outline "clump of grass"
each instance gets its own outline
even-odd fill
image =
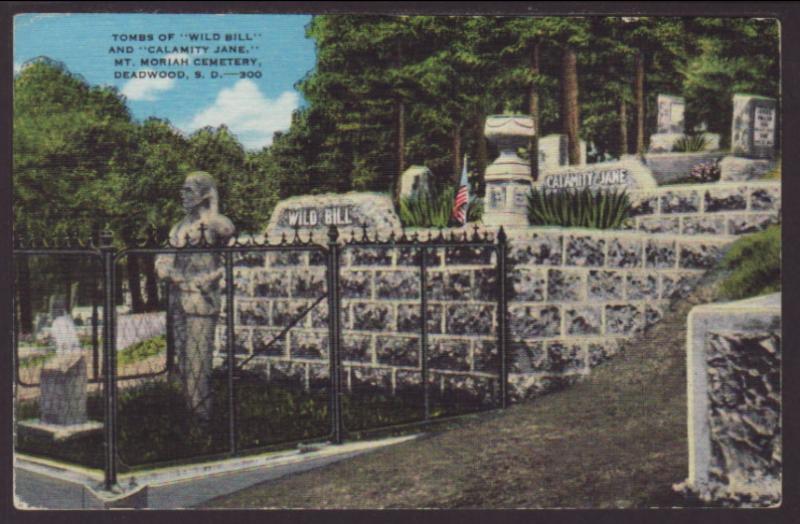
[[[399,204],[399,216],[402,223],[405,227],[426,227],[443,228],[451,225],[451,215],[456,193],[456,187],[448,187],[441,190],[432,190],[428,192],[420,192],[413,196],[401,198]],[[480,199],[473,197],[468,204],[467,221],[471,222],[479,220],[483,213],[483,204]]]
[[[136,343],[118,352],[117,360],[119,365],[125,365],[144,360],[151,357],[158,355],[166,351],[166,341],[165,336],[162,335]]]
[[[745,236],[737,240],[725,255],[720,262],[720,267],[731,272],[722,282],[720,286],[720,293],[722,298],[732,300],[741,299],[775,292],[781,290],[781,226],[771,226],[766,230]]]
[[[528,214],[529,222],[533,225],[550,225],[566,227],[578,227],[598,229],[609,229],[620,228],[625,220],[630,215],[631,205],[630,200],[625,190],[610,189],[593,191],[588,188],[578,191],[549,191],[534,188],[528,196]]]
[[[765,174],[761,179],[768,180],[781,180],[781,163],[782,162],[778,161],[775,167]]]
[[[699,152],[704,150],[707,145],[707,140],[705,136],[701,135],[684,135],[673,144],[673,151],[678,152]]]

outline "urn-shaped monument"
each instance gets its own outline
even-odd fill
[[[518,156],[517,149],[529,146],[529,139],[535,135],[533,118],[523,115],[494,115],[487,117],[484,132],[487,139],[497,146],[501,154],[486,170],[485,178],[486,188],[486,199],[483,220],[486,225],[527,225],[527,198],[532,186],[529,162]]]

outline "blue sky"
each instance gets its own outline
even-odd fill
[[[270,144],[274,131],[288,129],[292,111],[303,103],[293,86],[314,66],[315,54],[313,41],[305,38],[304,29],[311,17],[306,15],[258,15],[154,14],[24,14],[16,16],[14,22],[14,67],[17,72],[25,61],[43,55],[64,63],[70,71],[81,75],[92,85],[114,85],[128,98],[128,105],[136,119],[155,116],[168,119],[178,128],[187,133],[206,125],[226,124],[247,148],[254,149]],[[245,66],[203,67],[193,65],[196,58],[237,58],[257,59],[260,67]],[[115,71],[137,72],[142,70],[161,71],[185,71],[188,78],[180,79],[158,78],[115,78]],[[210,41],[191,41],[185,36],[188,32],[250,35],[253,40],[240,42]],[[142,66],[141,57],[165,57],[189,60],[189,66]],[[221,72],[261,71],[261,78],[242,78],[232,76],[210,79],[211,69]],[[214,54],[216,45],[247,45],[247,54]],[[153,41],[115,41],[113,34],[153,34]],[[208,46],[208,51],[192,50],[190,54],[159,52],[182,46]],[[111,54],[111,46],[134,46],[134,53]],[[131,66],[115,67],[114,58],[131,58]],[[171,40],[159,41],[157,34],[174,34]],[[200,71],[204,78],[195,80],[193,71]],[[151,49],[148,53],[149,46],[158,46],[163,49]]]

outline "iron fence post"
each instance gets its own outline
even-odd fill
[[[421,249],[420,264],[420,350],[421,379],[423,390],[424,414],[424,420],[430,419],[430,405],[428,375],[429,374],[427,353],[428,348],[427,315],[427,249],[424,245]]]
[[[165,305],[165,327],[166,333],[165,337],[166,345],[166,361],[167,375],[169,380],[173,380],[175,372],[175,358],[174,335],[174,319],[172,314],[170,292],[170,286],[169,282],[164,282],[162,287],[163,291],[163,302]]]
[[[116,390],[116,363],[115,318],[115,282],[114,267],[116,251],[112,243],[113,237],[109,231],[103,231],[100,236],[100,247],[103,263],[104,282],[103,321],[104,413],[104,434],[105,456],[104,485],[106,490],[110,491],[117,485],[117,470],[116,455],[117,451]]]
[[[92,330],[91,334],[92,346],[92,366],[93,378],[96,379],[99,377],[99,317],[98,308],[98,300],[99,290],[95,281],[92,297]]]
[[[343,442],[343,427],[341,397],[340,344],[341,317],[340,308],[339,278],[340,248],[337,241],[339,236],[338,228],[332,224],[328,231],[328,240],[327,282],[328,294],[329,324],[329,348],[331,388],[331,410],[332,438],[335,445]]]
[[[500,364],[500,387],[501,407],[505,409],[508,405],[508,363],[507,290],[506,280],[507,266],[507,235],[501,225],[497,237],[497,285],[498,295],[497,328],[498,345]]]
[[[229,444],[231,454],[237,454],[236,422],[234,380],[235,354],[234,325],[234,292],[233,269],[233,260],[231,251],[225,251],[226,311],[226,345],[227,367],[228,399],[229,423]]]

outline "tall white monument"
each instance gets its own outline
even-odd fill
[[[530,173],[530,163],[517,155],[517,149],[528,146],[530,138],[535,136],[533,118],[523,115],[494,115],[487,117],[484,132],[487,139],[496,145],[501,152],[498,157],[485,171],[486,195],[483,222],[489,226],[527,225],[527,198],[533,183]]]

